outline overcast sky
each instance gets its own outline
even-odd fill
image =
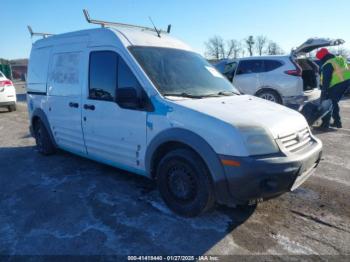
[[[347,42],[344,47],[350,48],[350,0],[306,0],[244,0],[215,0],[123,0],[33,0],[28,1],[20,0],[0,0],[1,19],[0,36],[0,59],[28,58],[32,41],[29,36],[26,26],[31,25],[34,30],[60,33],[95,27],[86,23],[82,14],[82,8],[88,8],[92,17],[102,19],[151,26],[147,17],[151,16],[158,27],[166,28],[169,23],[173,25],[172,34],[191,45],[194,49],[202,53],[204,52],[204,42],[214,35],[218,35],[226,39],[243,39],[250,35],[264,35],[278,43],[285,51],[289,52],[291,48],[296,46],[313,36],[319,37],[342,38]]]

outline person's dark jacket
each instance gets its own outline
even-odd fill
[[[323,92],[324,91],[327,92],[330,86],[334,69],[332,65],[330,63],[324,66],[323,65],[330,59],[334,58],[336,57],[332,54],[327,54],[321,61],[321,65],[320,70],[323,75],[322,83],[321,83]]]

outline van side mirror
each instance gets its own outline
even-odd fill
[[[132,87],[127,87],[123,88],[117,88],[116,95],[116,101],[120,107],[133,109],[140,108],[141,106],[141,100],[137,93],[136,89]]]

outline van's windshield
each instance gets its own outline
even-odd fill
[[[240,93],[234,88],[232,84],[228,81],[213,67],[204,59],[200,55],[193,52],[178,49],[154,47],[133,46],[129,48],[131,52],[162,95],[167,96],[179,96],[197,98],[216,96],[228,96]]]

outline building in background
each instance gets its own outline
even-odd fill
[[[24,81],[26,80],[28,65],[28,59],[21,59],[11,60],[1,59],[0,57],[0,71],[4,73],[7,78],[13,80],[20,80]]]
[[[1,59],[0,57],[0,71],[9,79],[13,79],[12,74],[11,68],[9,60]]]
[[[25,81],[27,76],[28,63],[28,59],[17,59],[15,60],[11,60],[10,63],[11,68],[12,72],[13,79],[19,79],[23,81]]]

